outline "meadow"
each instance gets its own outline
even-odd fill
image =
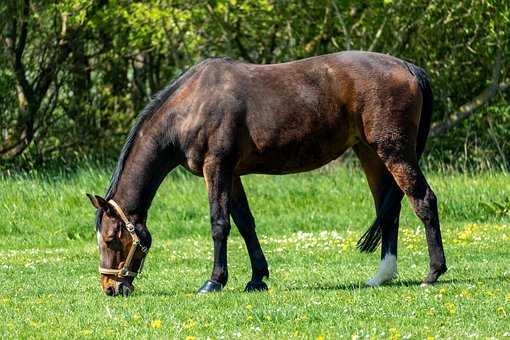
[[[229,241],[229,282],[222,294],[198,295],[194,292],[210,275],[212,251],[207,201],[203,180],[180,171],[171,174],[162,185],[151,209],[148,222],[153,238],[153,246],[147,259],[144,275],[135,281],[135,293],[128,298],[107,298],[99,289],[97,268],[98,256],[94,226],[94,210],[85,196],[86,192],[104,194],[112,168],[102,169],[92,164],[67,173],[2,174],[0,180],[0,338],[40,338],[71,337],[100,338],[116,337],[235,338],[417,338],[510,338],[510,181],[508,173],[494,172],[467,174],[443,171],[428,171],[428,178],[438,197],[444,243],[449,270],[435,286],[424,288],[419,286],[429,267],[423,226],[404,201],[399,236],[399,275],[392,283],[378,288],[366,288],[364,283],[377,270],[380,254],[360,254],[355,248],[356,241],[374,219],[374,208],[366,180],[356,165],[330,166],[310,173],[284,176],[251,175],[243,178],[261,242],[269,263],[269,292],[243,294],[244,286],[250,277],[249,261],[243,241],[234,226]]]

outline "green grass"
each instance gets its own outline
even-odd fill
[[[93,224],[94,210],[85,196],[86,191],[103,194],[109,178],[109,173],[85,167],[72,174],[39,174],[0,177],[0,337],[156,337],[163,336],[212,338],[363,337],[391,338],[456,337],[510,337],[510,217],[506,208],[510,194],[509,174],[489,173],[470,175],[451,173],[432,173],[427,176],[439,199],[441,220],[449,271],[435,287],[421,288],[418,283],[427,273],[428,258],[423,228],[406,202],[402,212],[399,249],[399,277],[390,285],[373,289],[364,288],[364,283],[378,268],[378,255],[358,254],[354,243],[373,220],[374,209],[366,181],[357,168],[331,166],[319,171],[291,176],[249,176],[243,179],[253,212],[257,221],[257,230],[270,266],[269,292],[246,294],[241,291],[250,276],[249,261],[243,242],[235,228],[229,241],[229,283],[223,293],[198,297],[194,292],[210,274],[212,247],[209,234],[209,216],[203,180],[180,172],[171,175],[160,189],[151,210],[148,222],[154,241],[143,276],[135,281],[136,291],[130,298],[107,298],[99,290],[97,269],[98,255]]]

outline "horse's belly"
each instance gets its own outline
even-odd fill
[[[262,147],[258,147],[254,144],[241,152],[241,156],[236,167],[236,173],[240,175],[250,173],[281,174],[301,172],[316,169],[339,157],[347,149],[354,144],[354,140],[345,134],[340,134],[337,132],[329,135],[315,136],[291,141],[283,144],[279,143],[265,145]]]

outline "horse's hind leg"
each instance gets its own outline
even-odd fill
[[[246,286],[245,291],[254,291],[267,290],[267,285],[263,282],[263,278],[269,276],[268,265],[260,245],[255,229],[255,222],[249,207],[245,192],[240,177],[234,177],[232,186],[231,209],[231,215],[236,225],[246,244],[251,263],[252,271],[252,276],[251,280]]]
[[[353,147],[353,148],[359,159],[368,181],[374,200],[377,216],[374,224],[380,224],[372,227],[380,228],[380,236],[382,240],[381,251],[381,261],[378,271],[372,278],[368,280],[367,284],[371,286],[377,286],[394,278],[397,271],[397,250],[399,218],[403,194],[386,168],[384,164],[374,150],[367,145],[360,143]],[[376,246],[378,242],[377,239],[375,244]]]
[[[409,143],[409,139],[396,140],[393,138],[390,140],[378,139],[376,147],[377,152],[394,178],[400,188],[410,200],[416,214],[425,225],[430,261],[430,270],[428,276],[422,281],[426,284],[435,283],[439,276],[447,270],[440,230],[436,196],[428,184],[420,168],[419,167],[414,143]],[[406,136],[406,134],[401,134],[401,136]]]

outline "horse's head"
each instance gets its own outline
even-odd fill
[[[144,224],[134,221],[133,223],[126,215],[120,206],[113,200],[108,201],[99,196],[87,194],[93,206],[98,209],[96,222],[97,238],[100,255],[100,260],[99,271],[101,274],[101,286],[103,291],[110,296],[115,296],[120,294],[127,296],[134,290],[133,281],[137,274],[141,271],[144,259],[151,244],[151,236]]]

